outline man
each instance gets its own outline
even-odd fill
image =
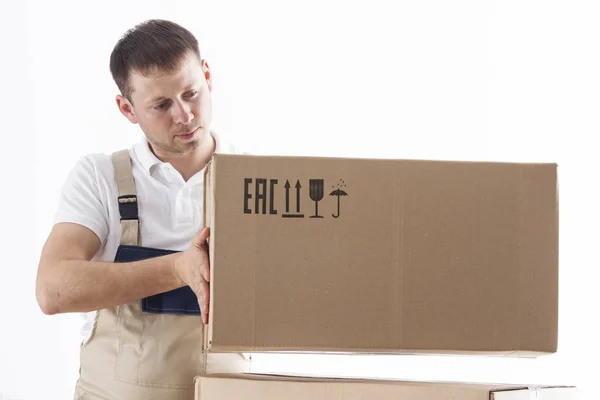
[[[120,93],[116,98],[118,109],[131,122],[139,125],[145,136],[142,142],[111,155],[95,154],[83,157],[71,172],[63,188],[55,224],[42,251],[38,272],[36,295],[42,311],[47,314],[85,312],[89,318],[81,348],[81,362],[75,397],[79,399],[193,399],[193,377],[212,369],[219,372],[244,369],[244,358],[238,354],[215,356],[202,354],[203,327],[208,321],[210,271],[207,249],[208,228],[203,228],[203,170],[215,152],[238,152],[210,130],[212,114],[211,96],[212,88],[210,67],[200,54],[197,41],[189,31],[175,23],[162,20],[149,20],[128,31],[117,43],[110,57],[110,69]]]

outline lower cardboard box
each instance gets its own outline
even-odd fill
[[[248,400],[331,400],[372,400],[376,399],[403,400],[552,400],[577,400],[577,388],[573,386],[559,386],[467,383],[398,381],[388,380],[329,378],[252,374],[215,374],[195,377],[195,400],[218,400],[225,399]]]

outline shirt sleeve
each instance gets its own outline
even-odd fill
[[[77,162],[70,172],[62,188],[60,195],[58,209],[55,215],[54,223],[68,222],[78,224],[86,227],[94,232],[98,237],[103,245],[105,243],[109,232],[108,213],[108,206],[102,203],[98,176],[98,172],[91,156],[87,156],[77,161]]]

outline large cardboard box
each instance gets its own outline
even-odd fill
[[[396,381],[335,379],[248,375],[208,375],[195,378],[195,400],[216,400],[225,399],[248,400],[332,400],[360,400],[371,399],[402,400],[526,400],[536,399],[553,400],[577,400],[577,389],[573,387],[563,387],[541,386],[529,387],[525,385],[495,385],[467,383],[421,382],[408,382]]]
[[[557,168],[556,164],[528,164],[230,155],[216,154],[207,168],[205,183],[206,221],[210,227],[211,289],[210,315],[203,347],[210,351],[303,351],[330,352],[498,354],[528,356],[552,353],[557,350],[558,236]]]

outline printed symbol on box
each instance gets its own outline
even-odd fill
[[[252,192],[250,187],[253,181],[253,178],[244,178],[244,214],[251,214],[252,210],[250,207],[250,200],[254,197],[255,214],[267,214],[267,205],[269,205],[269,214],[277,214],[277,211],[274,207],[275,186],[279,181],[276,179],[256,178],[255,183],[256,183],[254,192]]]
[[[337,216],[336,214],[332,214],[333,218],[338,218],[340,215],[340,196],[348,196],[348,194],[343,190],[341,189],[346,187],[345,183],[341,178],[339,183],[338,181],[338,188],[330,193],[330,196],[337,196]],[[333,189],[336,186],[332,186]]]
[[[286,180],[285,189],[286,209],[286,213],[282,214],[282,218],[304,218],[304,214],[300,214],[300,193],[301,185],[298,179],[295,186],[296,192],[296,213],[290,213],[290,190],[291,186],[288,179]]]
[[[309,218],[324,218],[318,214],[318,202],[323,199],[324,193],[324,179],[309,179],[309,195],[311,200],[315,201],[315,214]]]

